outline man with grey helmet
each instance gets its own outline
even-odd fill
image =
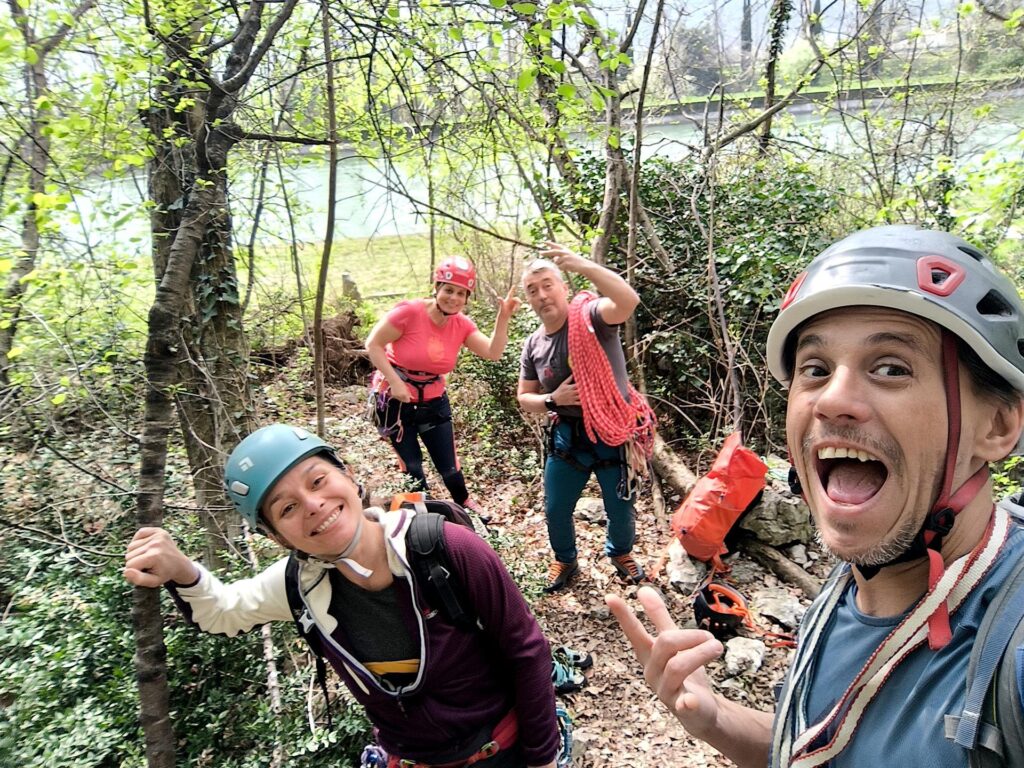
[[[756,711],[714,693],[703,667],[722,653],[722,645],[706,631],[678,629],[655,592],[643,588],[638,596],[656,632],[650,633],[620,597],[606,598],[644,669],[646,681],[687,729],[742,766],[951,766],[1021,764],[1022,636],[1024,533],[1016,504],[995,504],[989,464],[1007,457],[1018,444],[1024,423],[1024,307],[1013,284],[975,247],[953,235],[906,226],[886,226],[854,233],[821,253],[791,285],[768,337],[767,359],[770,371],[788,390],[786,429],[789,451],[822,546],[840,562],[803,620],[799,642],[774,713]],[[977,665],[971,650],[999,634],[1001,644]],[[1012,704],[991,717],[992,699]]]
[[[141,528],[127,547],[125,579],[146,588],[166,585],[187,617],[204,631],[233,636],[270,621],[292,621],[287,578],[297,578],[304,611],[301,618],[317,631],[322,652],[375,726],[379,744],[390,756],[388,766],[477,765],[488,768],[553,767],[560,744],[551,679],[551,652],[537,622],[494,550],[467,527],[444,522],[440,539],[478,624],[472,630],[458,625],[429,603],[421,585],[415,579],[404,539],[415,511],[363,508],[360,489],[332,447],[316,436],[298,428],[277,424],[261,428],[242,441],[225,463],[226,492],[249,524],[298,556],[279,560],[253,578],[225,584],[182,553],[164,529]]]

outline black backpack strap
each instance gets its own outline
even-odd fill
[[[324,696],[327,724],[328,728],[332,727],[332,718],[330,708],[330,699],[326,682],[326,665],[323,653],[323,640],[306,606],[301,594],[300,571],[300,561],[294,550],[289,556],[285,571],[285,588],[290,611],[298,634],[304,639],[312,652],[314,657],[317,682]]]
[[[477,618],[467,609],[468,601],[461,583],[448,554],[443,533],[445,518],[442,514],[418,510],[407,529],[406,541],[410,562],[416,581],[431,603],[454,625],[463,628],[476,628]]]
[[[944,724],[946,736],[969,751],[971,766],[1016,765],[1012,760],[1005,762],[1011,752],[1019,755],[1024,748],[1021,737],[1024,732],[1022,705],[1014,685],[1005,685],[1007,673],[1012,679],[1017,645],[1024,643],[1024,559],[1017,562],[988,607],[977,634],[967,670],[967,696],[960,716],[946,715]],[[986,716],[994,710],[993,723]]]

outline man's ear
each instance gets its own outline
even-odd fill
[[[980,429],[976,439],[976,455],[988,462],[1002,460],[1012,453],[1017,445],[1024,426],[1024,398],[1018,398],[1013,405],[998,401],[992,404],[990,417]]]

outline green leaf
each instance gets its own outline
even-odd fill
[[[522,71],[518,76],[516,86],[519,91],[524,92],[528,91],[533,85],[537,77],[537,67],[531,67]]]
[[[14,346],[8,351],[7,356],[8,359],[13,360],[20,356],[24,352],[24,348],[20,346]]]
[[[606,106],[605,97],[598,91],[596,90],[591,92],[590,97],[591,104],[594,109],[600,111],[605,110]]]
[[[491,6],[496,9],[501,9],[507,6],[507,0],[489,0]]]
[[[500,31],[494,30],[496,31],[492,31],[490,37],[492,45],[496,47],[500,47],[504,41],[504,37]]]
[[[463,40],[463,33],[461,28],[457,27],[448,27],[448,33],[449,37],[454,41],[459,42]]]
[[[575,96],[577,91],[576,86],[570,83],[563,83],[558,86],[557,91],[558,95],[564,98],[571,98]]]
[[[24,60],[30,65],[34,65],[38,63],[38,53],[34,47],[29,46],[25,49],[24,56]]]
[[[67,393],[61,392],[51,398],[51,403],[56,406],[63,404],[67,398]]]
[[[516,12],[525,15],[532,15],[537,11],[537,6],[535,3],[525,2],[517,2],[512,5],[512,9]]]

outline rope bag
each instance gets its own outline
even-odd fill
[[[583,415],[583,424],[588,438],[595,442],[599,440],[610,446],[622,446],[628,471],[627,485],[632,490],[637,489],[648,473],[648,463],[653,451],[656,417],[644,396],[628,383],[629,402],[624,398],[617,385],[612,367],[596,335],[590,316],[589,303],[600,299],[593,291],[580,291],[570,304],[568,323],[568,348]]]

